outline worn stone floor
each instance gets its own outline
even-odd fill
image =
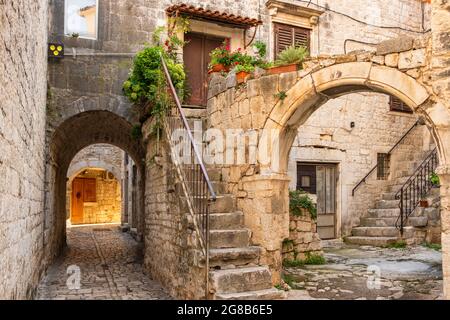
[[[325,265],[309,265],[296,268],[286,268],[283,275],[294,289],[288,292],[288,299],[321,299],[344,300],[356,299],[363,300],[427,300],[442,299],[442,261],[440,252],[423,246],[409,246],[405,248],[399,249],[349,245],[341,242],[334,242],[324,248],[324,255],[327,261]]]
[[[117,225],[96,225],[92,226],[73,227],[67,229],[67,240],[68,246],[63,254],[54,265],[50,267],[46,276],[38,288],[36,299],[79,300],[90,299],[139,300],[171,299],[164,289],[156,282],[143,273],[143,259],[140,246],[129,234],[120,232]]]

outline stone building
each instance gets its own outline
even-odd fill
[[[45,237],[44,230],[47,223],[44,212],[45,172],[46,75],[47,71],[46,56],[47,52],[47,0],[31,1],[0,2],[0,81],[1,85],[0,96],[0,267],[2,273],[0,280],[0,299],[23,299],[32,295],[44,270],[45,251],[44,246]]]
[[[334,1],[227,1],[161,1],[51,0],[47,11],[47,2],[1,4],[2,21],[0,55],[2,66],[7,72],[2,74],[2,105],[1,163],[2,176],[0,196],[2,239],[0,246],[1,267],[9,270],[8,276],[0,280],[0,297],[30,298],[41,275],[65,245],[68,178],[77,162],[89,162],[89,145],[108,144],[121,149],[119,159],[109,171],[122,182],[122,221],[143,244],[145,269],[177,298],[203,298],[209,280],[209,297],[218,299],[241,298],[279,298],[283,295],[272,287],[280,281],[282,240],[289,236],[288,187],[309,188],[299,171],[301,166],[314,165],[315,175],[321,170],[333,172],[337,178],[332,224],[319,224],[318,228],[332,227],[331,238],[349,235],[370,209],[388,200],[381,197],[404,177],[400,163],[410,155],[411,167],[436,146],[439,157],[442,201],[442,234],[445,296],[449,297],[450,234],[448,216],[448,121],[448,50],[445,36],[449,29],[448,4],[435,0],[431,6],[418,0]],[[280,134],[279,168],[272,163],[208,166],[207,171],[219,198],[209,205],[211,216],[209,271],[206,267],[197,218],[190,200],[197,201],[179,173],[180,166],[170,152],[172,147],[166,136],[156,138],[150,131],[152,119],[143,124],[143,139],[131,136],[132,128],[140,122],[136,110],[123,95],[122,88],[136,53],[150,41],[157,27],[168,25],[168,16],[181,13],[190,17],[190,31],[184,36],[188,43],[180,54],[187,68],[192,94],[184,109],[189,119],[202,119],[206,128],[223,130],[233,128],[262,132],[270,129]],[[273,59],[281,49],[295,41],[308,46],[312,56],[300,72],[263,76],[238,87],[232,79],[216,75],[208,80],[205,62],[211,49],[221,44],[227,38],[231,49],[251,50],[250,41],[261,40],[268,44],[268,58]],[[354,186],[389,150],[418,119],[425,124],[414,128],[390,159],[389,171],[377,173],[384,179],[370,178],[351,195]],[[64,54],[56,58],[50,55],[48,63],[48,91],[45,84],[47,42],[64,46]],[[33,31],[8,28],[11,19],[19,25],[33,24]],[[24,52],[21,62],[11,53],[17,51]],[[283,102],[275,98],[282,91],[288,95]],[[10,79],[18,79],[21,86],[15,87]],[[113,173],[120,166],[121,178]],[[402,111],[392,107],[403,103]],[[29,36],[37,41],[22,41]],[[33,260],[24,264],[24,256]]]

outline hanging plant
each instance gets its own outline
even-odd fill
[[[166,28],[161,27],[157,28],[153,35],[153,44],[145,48],[136,55],[129,77],[123,84],[123,91],[130,101],[140,107],[140,122],[142,123],[151,117],[155,117],[155,127],[161,127],[161,121],[168,109],[172,104],[172,99],[168,88],[168,84],[164,73],[161,61],[161,56],[165,61],[171,78],[180,100],[183,100],[185,93],[185,84],[186,76],[183,64],[178,62],[177,57],[177,50],[184,45],[184,41],[180,40],[177,36],[180,29],[171,23],[171,28],[167,34],[167,38],[163,42],[162,35]],[[180,27],[184,33],[187,28],[188,24],[183,17]]]

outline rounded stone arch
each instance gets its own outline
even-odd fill
[[[49,248],[56,255],[60,252],[65,244],[66,200],[67,176],[70,164],[75,155],[84,148],[94,144],[109,144],[117,147],[128,153],[136,164],[137,170],[137,181],[138,189],[137,206],[139,214],[138,233],[143,231],[144,194],[145,178],[145,155],[143,143],[139,140],[134,139],[131,134],[132,124],[126,119],[113,112],[101,110],[78,113],[62,122],[53,132],[49,140],[48,153],[49,158],[47,172],[46,210],[47,214],[46,225]]]
[[[415,113],[422,117],[429,128],[438,148],[440,156],[444,156],[442,151],[441,141],[437,132],[433,117],[428,114],[430,104],[430,95],[425,87],[417,80],[394,68],[375,65],[369,62],[349,62],[330,66],[306,75],[296,82],[286,93],[286,98],[275,105],[271,110],[263,128],[267,133],[274,129],[278,137],[278,158],[270,164],[270,169],[262,164],[262,168],[266,167],[271,173],[285,173],[287,166],[290,149],[297,134],[298,127],[305,123],[311,114],[330,99],[351,93],[360,92],[376,92],[389,94],[398,98],[408,105]]]
[[[64,106],[58,111],[58,115],[51,118],[50,125],[53,128],[57,128],[67,120],[82,113],[93,111],[101,111],[113,113],[131,123],[135,123],[138,119],[138,116],[134,106],[130,103],[126,97],[119,95],[113,95],[103,94],[105,95],[87,96],[81,96],[75,99],[72,96],[68,97],[60,97],[57,102]],[[67,102],[66,100],[70,98]]]
[[[86,161],[82,160],[72,164],[69,168],[67,174],[67,178],[69,179],[69,183],[75,177],[85,170],[90,168],[101,169],[110,172],[114,175],[115,179],[119,181],[121,177],[121,169],[114,165],[105,161],[101,160],[94,160]]]

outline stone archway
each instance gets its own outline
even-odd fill
[[[252,238],[253,242],[265,248],[262,261],[270,266],[273,271],[273,283],[278,282],[281,265],[280,243],[288,236],[289,227],[288,208],[288,178],[286,173],[289,151],[296,136],[298,127],[318,108],[328,100],[349,93],[366,91],[385,93],[395,96],[411,107],[418,116],[423,118],[433,137],[438,149],[441,167],[446,169],[450,151],[444,144],[448,139],[449,130],[445,124],[450,118],[450,114],[433,92],[425,76],[414,78],[406,74],[405,70],[388,67],[372,61],[374,53],[361,53],[361,61],[354,55],[317,58],[303,70],[279,75],[264,76],[258,79],[248,81],[245,87],[229,87],[228,82],[222,85],[220,76],[212,78],[211,92],[208,108],[210,127],[223,130],[234,128],[257,131],[260,135],[258,150],[267,149],[272,158],[259,160],[254,164],[228,166],[227,171],[240,173],[226,178],[229,190],[237,196],[239,209],[243,211],[246,217],[246,224],[253,232]],[[443,208],[442,216],[443,230],[445,230],[445,199],[447,187],[441,189]],[[443,233],[443,243],[444,269],[446,265],[445,251],[450,249],[445,246]],[[285,99],[277,99],[278,93],[284,91]],[[442,183],[448,183],[441,169]],[[427,66],[423,66],[423,76],[428,72]],[[444,279],[447,286],[450,281],[448,274]],[[264,134],[274,135],[273,140],[267,138]]]
[[[49,142],[48,159],[46,181],[47,186],[46,197],[46,218],[45,222],[46,234],[46,245],[50,258],[58,255],[65,243],[66,186],[68,169],[72,160],[79,151],[90,145],[104,143],[118,147],[128,153],[137,165],[138,173],[138,194],[137,207],[139,213],[144,213],[144,198],[145,174],[143,146],[140,141],[133,139],[131,135],[132,124],[122,117],[109,111],[99,110],[79,113],[66,119],[54,131]],[[138,233],[143,233],[143,218],[141,214],[139,218]]]

